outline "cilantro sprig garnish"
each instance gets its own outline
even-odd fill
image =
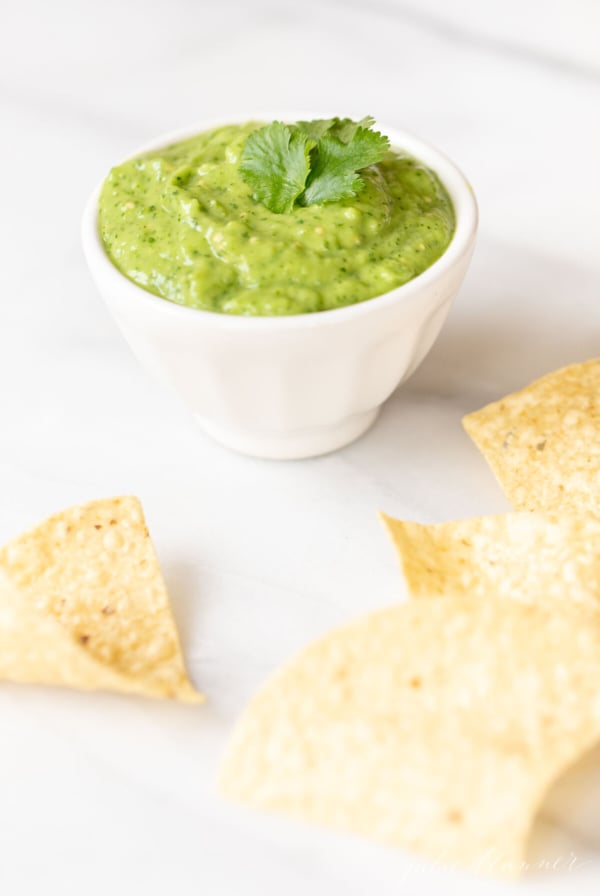
[[[373,129],[374,120],[369,117],[358,122],[338,118],[298,122],[292,125],[276,121],[251,133],[245,142],[241,157],[240,172],[243,179],[252,189],[254,198],[276,214],[289,212],[295,207],[339,201],[356,195],[365,185],[360,173],[366,167],[376,164],[384,158],[390,147],[389,139]]]
[[[272,211],[279,213],[290,211],[296,201],[303,192],[311,168],[310,153],[315,144],[300,128],[293,128],[276,121],[268,126],[252,132],[245,142],[240,169],[243,178],[253,189],[255,198]]]

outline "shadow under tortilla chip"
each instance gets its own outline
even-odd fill
[[[62,650],[73,656],[72,648],[83,652],[88,660],[89,675],[78,685],[76,675],[64,683],[87,689],[113,688],[154,697],[166,697],[196,703],[203,699],[188,679],[167,592],[145,522],[140,502],[133,496],[96,501],[58,513],[0,549],[0,568],[21,594],[24,613],[40,615],[39,626],[55,622],[53,639],[61,632],[64,636],[56,646],[57,662],[62,662]],[[12,676],[5,663],[1,668],[6,678],[52,684],[60,683],[43,672],[49,663],[41,662],[39,678],[33,675],[33,666],[29,662],[28,678],[22,678],[15,652]],[[96,669],[98,677],[95,682],[91,669]]]
[[[600,611],[600,519],[565,515],[558,519],[536,512],[516,512],[429,525],[400,521],[381,513],[382,520],[395,546],[406,582],[409,596],[429,598],[444,595],[471,595],[481,598],[500,597],[548,607],[569,608],[579,607],[587,610]]]
[[[576,513],[590,512],[600,516],[600,358],[558,370],[545,376],[523,389],[466,416],[463,421],[464,428],[485,457],[510,501],[519,510],[570,510]]]
[[[515,875],[521,870],[528,831],[549,784],[600,737],[600,620],[593,614],[583,617],[502,600],[452,597],[437,600],[408,602],[365,617],[314,642],[271,679],[253,699],[238,724],[223,764],[220,784],[223,795],[240,803],[363,835],[484,874]]]

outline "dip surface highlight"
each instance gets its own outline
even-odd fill
[[[252,198],[252,191],[239,174],[240,157],[246,137],[261,124],[250,123],[219,128],[131,159],[113,169],[103,185],[99,203],[99,228],[105,250],[116,267],[139,286],[165,299],[192,308],[239,315],[270,316],[316,312],[354,304],[386,293],[419,275],[443,254],[453,235],[455,223],[451,200],[434,173],[399,150],[390,152],[384,161],[361,172],[366,185],[357,196],[335,203],[294,208],[291,212],[277,215]]]

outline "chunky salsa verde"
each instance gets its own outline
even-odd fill
[[[100,234],[107,254],[121,272],[144,289],[173,302],[193,308],[238,315],[288,315],[332,309],[374,298],[416,277],[440,257],[450,243],[455,228],[452,202],[436,175],[417,160],[398,150],[389,152],[383,161],[361,172],[365,185],[356,197],[328,204],[297,207],[285,214],[274,214],[252,197],[252,189],[240,178],[239,161],[246,137],[261,125],[249,123],[219,128],[133,158],[114,168],[103,185],[99,205]]]

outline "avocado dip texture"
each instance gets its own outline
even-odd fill
[[[351,305],[384,294],[422,273],[442,255],[452,239],[455,223],[451,199],[434,173],[399,149],[388,151],[382,161],[361,171],[364,186],[356,195],[334,202],[295,207],[284,214],[275,214],[254,198],[252,190],[240,174],[240,160],[247,137],[263,125],[252,122],[213,129],[163,148],[144,153],[112,169],[102,188],[99,203],[99,230],[106,253],[120,272],[144,289],[174,303],[192,308],[237,315],[268,316],[316,312]]]

